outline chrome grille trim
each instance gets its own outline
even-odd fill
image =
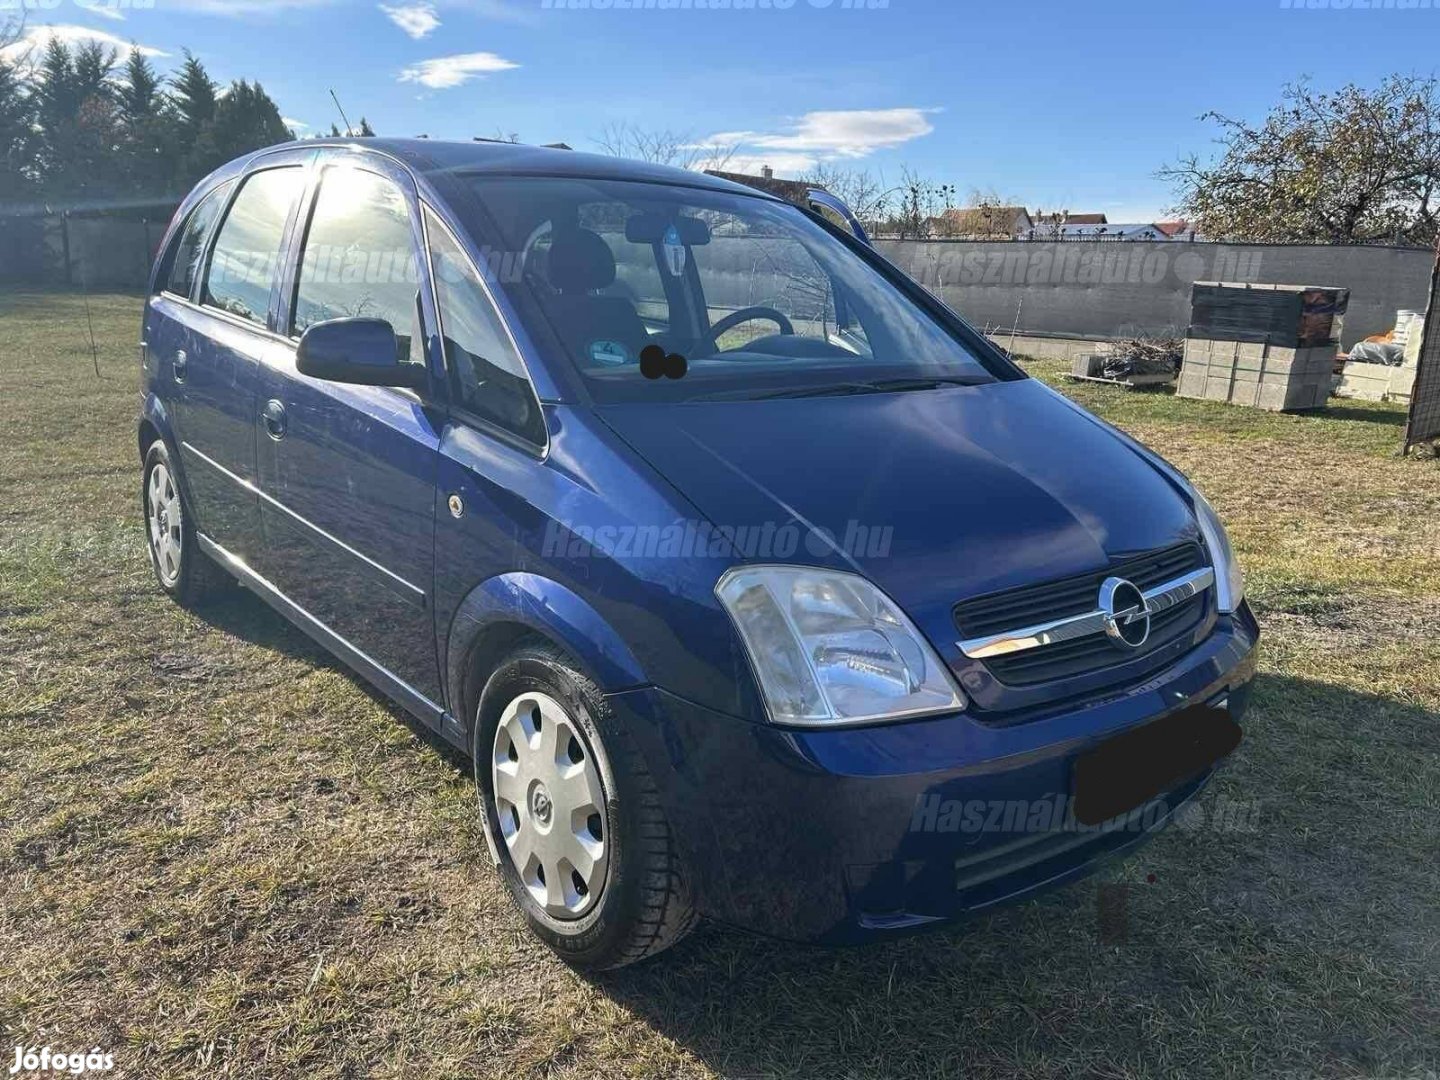
[[[965,656],[972,659],[983,659],[1025,651],[1104,632],[1106,614],[1098,608],[1086,614],[1029,626],[988,636],[959,641],[957,646]],[[1212,587],[1215,581],[1214,570],[1208,566],[1143,591],[1148,610],[1152,615],[1182,603]]]

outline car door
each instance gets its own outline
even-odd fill
[[[234,555],[246,560],[258,549],[259,525],[253,421],[257,368],[263,354],[274,345],[271,308],[283,236],[305,186],[304,158],[293,155],[278,157],[239,180],[211,240],[194,304],[177,305],[174,337],[161,336],[176,389],[179,449],[199,531]]]
[[[151,295],[147,300],[142,338],[149,386],[162,403],[170,423],[170,431],[179,444],[209,442],[204,433],[205,417],[199,412],[194,419],[199,429],[192,434],[189,415],[191,383],[190,356],[207,358],[207,362],[195,368],[205,398],[211,397],[214,389],[205,385],[210,375],[206,333],[213,319],[195,304],[205,251],[236,184],[231,179],[211,189],[194,203],[174,231],[161,258]],[[191,505],[212,535],[258,528],[258,503],[237,484],[215,491],[217,477],[199,475],[194,479],[207,497],[203,499],[192,489]],[[247,455],[244,445],[231,445],[229,454],[216,445],[211,448],[212,456],[226,457],[232,469],[243,476],[253,475],[253,438]],[[244,509],[238,516],[234,505],[225,513],[227,502]],[[220,523],[229,520],[230,529]]]
[[[436,453],[442,409],[426,395],[399,388],[348,385],[309,377],[295,370],[295,348],[306,327],[330,319],[362,316],[390,321],[404,361],[425,365],[429,294],[419,270],[421,245],[414,188],[407,174],[376,155],[343,153],[323,155],[317,164],[310,195],[295,226],[279,315],[287,341],[263,364],[252,430],[256,433],[264,547],[259,571],[291,600],[372,663],[431,704],[440,700],[432,611]]]

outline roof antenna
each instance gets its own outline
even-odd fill
[[[348,138],[352,134],[352,130],[344,111],[332,87],[328,91],[337,108],[345,125],[345,134]]]

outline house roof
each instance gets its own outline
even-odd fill
[[[822,189],[819,185],[799,180],[792,180],[715,170],[705,170],[706,175],[751,187],[777,197],[802,206],[808,205],[808,191]]]
[[[1160,231],[1157,226],[1151,223],[1108,223],[1104,225],[1087,225],[1068,222],[1058,227],[1061,236],[1124,238],[1147,234]]]
[[[1031,219],[1025,207],[1005,206],[948,208],[942,216],[949,230],[964,235],[984,235],[1013,234],[1031,226]]]
[[[1104,225],[1108,224],[1107,216],[1103,213],[1054,213],[1041,215],[1037,213],[1033,218],[1035,225],[1054,225],[1061,224],[1084,225]]]
[[[1190,230],[1193,227],[1186,221],[1183,219],[1180,220],[1155,223],[1155,227],[1167,236],[1173,236],[1181,232]]]

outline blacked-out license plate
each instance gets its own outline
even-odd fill
[[[1094,826],[1130,811],[1208,769],[1233,752],[1241,740],[1241,730],[1224,705],[1192,705],[1114,737],[1076,759],[1073,770],[1074,816],[1080,823]]]

